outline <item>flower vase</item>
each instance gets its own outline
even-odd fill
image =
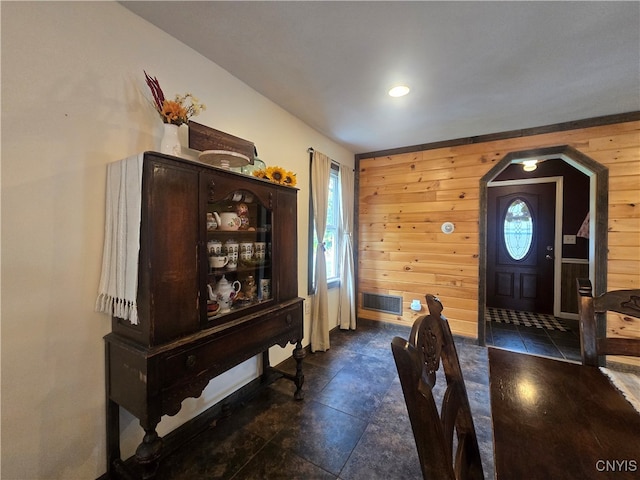
[[[164,133],[161,142],[160,148],[160,152],[166,154],[176,156],[181,156],[181,146],[179,138],[178,133],[179,126],[174,124],[164,123],[163,125],[164,129]]]

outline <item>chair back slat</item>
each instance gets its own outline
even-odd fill
[[[392,342],[392,349],[404,395],[424,478],[431,480],[478,480],[484,478],[475,429],[457,353],[448,322],[442,314],[443,307],[440,301],[432,295],[426,295],[429,314],[420,317],[414,322],[408,342],[396,336]],[[447,384],[439,413],[432,393],[441,364]],[[457,440],[457,450],[453,453],[454,433]]]
[[[460,411],[463,407],[461,399],[462,394],[457,387],[458,383],[453,383],[447,387],[443,397],[441,411],[441,419],[443,426],[443,430],[445,442],[445,447],[447,447],[447,454],[449,458],[454,458],[452,450],[453,444],[453,438],[458,417],[461,413]]]
[[[598,352],[616,352],[615,355],[632,356],[640,356],[640,339],[628,338],[602,338],[598,340]]]
[[[439,415],[435,401],[432,394],[432,390],[422,372],[420,355],[417,349],[400,337],[395,337],[392,341],[392,350],[398,371],[412,428],[424,479],[430,479],[455,480],[452,462],[447,461],[448,453],[442,440],[444,436],[442,426],[438,420]],[[433,459],[427,464],[423,463],[422,458],[428,458]],[[425,428],[426,424],[430,428]]]
[[[431,386],[435,381],[435,373],[440,367],[440,363],[442,355],[442,350],[444,342],[439,318],[430,315],[419,317],[413,324],[409,340],[412,345],[419,350],[428,378],[432,379]]]
[[[624,320],[632,322],[640,322],[640,289],[609,291],[597,297],[593,297],[592,285],[589,279],[577,279],[580,326],[581,352],[583,365],[597,366],[604,364],[604,356],[609,355],[640,356],[640,338],[624,337],[607,337],[606,320],[606,312],[613,312],[623,315]]]
[[[640,317],[640,290],[636,289],[634,290],[619,290],[607,292],[603,295],[594,298],[594,309],[596,313],[603,313],[607,311],[611,311],[634,317]]]

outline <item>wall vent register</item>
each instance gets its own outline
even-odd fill
[[[362,307],[365,309],[378,311],[391,314],[402,315],[402,296],[377,294],[373,293],[363,293],[363,303]]]

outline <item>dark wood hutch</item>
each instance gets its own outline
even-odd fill
[[[135,325],[121,318],[112,317],[112,332],[106,336],[107,474],[111,479],[129,475],[120,454],[119,407],[124,408],[138,418],[146,434],[136,452],[136,459],[146,479],[154,476],[162,450],[162,441],[155,430],[163,415],[177,415],[185,398],[199,396],[212,378],[258,354],[263,356],[263,379],[274,370],[269,364],[268,349],[275,345],[295,344],[293,355],[297,363],[296,375],[282,374],[296,383],[295,399],[302,399],[303,319],[303,300],[298,297],[297,270],[297,190],[202,163],[146,151],[143,160],[139,264],[137,301],[139,323]],[[229,243],[265,245],[264,257],[239,259],[235,268],[210,266],[209,258],[211,241],[225,245]],[[225,281],[246,284],[250,281],[258,286],[270,283],[271,294],[236,293],[230,308],[222,311],[211,296],[216,284]],[[234,211],[241,202],[245,213],[242,227],[231,232],[207,224],[207,214]]]

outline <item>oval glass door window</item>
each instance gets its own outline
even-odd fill
[[[511,257],[515,260],[521,260],[528,254],[532,244],[533,238],[533,229],[534,227],[530,209],[524,200],[520,199],[516,199],[508,206],[503,223],[503,232],[506,249]]]

